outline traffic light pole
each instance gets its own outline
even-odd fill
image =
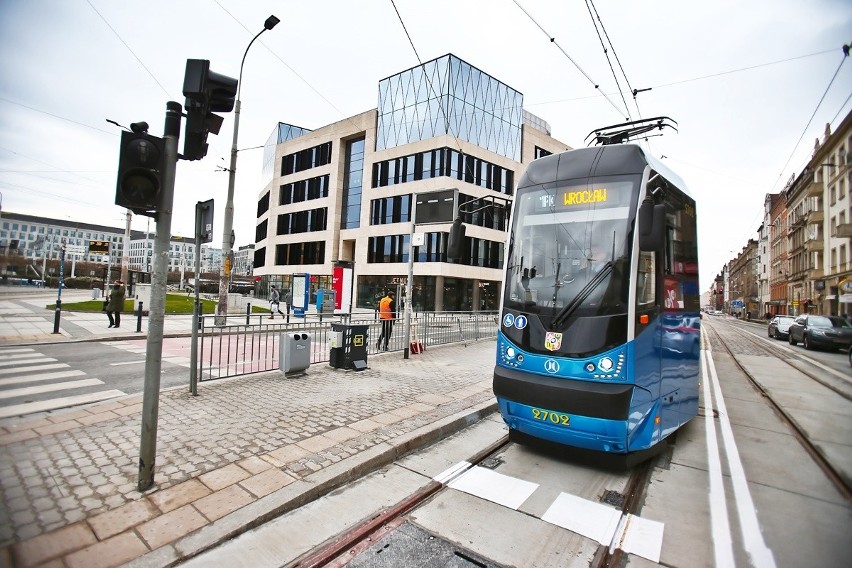
[[[178,145],[180,135],[182,106],[178,103],[170,100],[167,105],[164,129],[164,149],[165,157],[161,178],[162,182],[160,206],[156,216],[157,227],[153,250],[153,268],[151,282],[151,300],[149,310],[149,323],[147,341],[139,465],[138,490],[145,491],[153,485],[155,464],[162,349],[163,339],[167,275]]]

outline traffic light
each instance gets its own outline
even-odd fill
[[[184,107],[187,113],[184,143],[183,159],[196,160],[203,158],[207,152],[207,137],[209,133],[218,134],[224,119],[212,112],[229,112],[233,110],[237,93],[238,80],[209,70],[209,60],[188,59],[186,66],[183,93],[186,98]]]
[[[138,123],[130,126],[135,130],[132,132],[122,131],[120,150],[115,204],[142,215],[155,216],[160,206],[162,183],[162,175],[165,159],[164,140],[148,134],[137,127]]]
[[[466,229],[460,217],[457,217],[453,223],[449,233],[447,249],[447,259],[457,260],[461,259],[463,255],[464,245]]]

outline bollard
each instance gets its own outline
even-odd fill
[[[140,301],[138,306],[137,313],[137,326],[136,331],[137,333],[141,333],[142,329],[142,320],[143,306],[143,302]]]
[[[55,312],[53,334],[59,334],[61,311],[61,299],[57,299],[55,306]]]
[[[251,310],[252,310],[251,303],[247,303],[246,306],[246,326],[250,326]]]

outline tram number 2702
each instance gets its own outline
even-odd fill
[[[537,408],[532,408],[532,415],[534,419],[568,427],[570,423],[570,416],[566,414]]]

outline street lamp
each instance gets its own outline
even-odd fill
[[[244,53],[240,68],[234,112],[233,140],[231,149],[227,198],[224,216],[222,244],[223,256],[223,263],[220,269],[219,294],[219,300],[217,308],[217,324],[224,325],[227,313],[231,255],[234,242],[233,228],[235,176],[237,157],[237,146],[241,103],[240,98],[240,93],[242,82],[243,67],[247,53],[254,42],[262,33],[275,27],[281,21],[272,14],[264,23],[264,27],[249,43]]]

